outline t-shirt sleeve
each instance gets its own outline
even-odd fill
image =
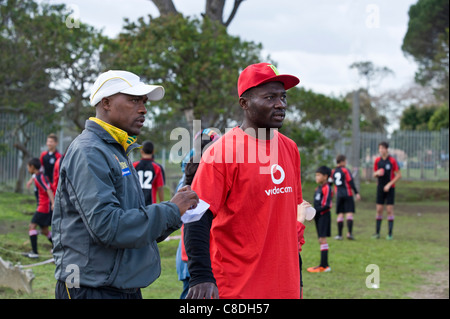
[[[230,187],[224,171],[226,165],[214,163],[206,163],[202,161],[199,166],[194,178],[192,185],[192,189],[197,193],[198,197],[210,205],[210,210],[215,218],[219,210],[225,203]]]

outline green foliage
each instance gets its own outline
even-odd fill
[[[449,129],[449,106],[444,104],[437,109],[436,110],[430,118],[428,124],[428,129],[431,130],[437,131],[438,130],[445,129]]]
[[[408,29],[403,40],[402,49],[405,53],[413,57],[419,65],[419,69],[416,74],[416,82],[423,84],[432,84],[437,90],[436,92],[439,98],[448,102],[449,84],[449,39],[448,29],[449,27],[449,2],[446,0],[420,0],[415,5],[410,6]]]
[[[443,104],[442,106],[432,106],[418,107],[413,105],[403,111],[402,116],[400,122],[400,130],[439,130],[445,128],[449,128],[449,118],[448,120],[449,113],[449,109],[448,105]]]

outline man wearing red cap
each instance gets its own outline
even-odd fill
[[[190,276],[190,289],[187,298],[300,298],[299,245],[298,233],[304,226],[297,221],[297,210],[302,201],[300,174],[300,157],[297,144],[276,130],[282,126],[287,105],[286,91],[299,83],[299,78],[289,75],[280,75],[275,67],[267,62],[247,66],[240,75],[238,81],[239,103],[245,115],[242,124],[229,131],[205,152],[191,187],[201,199],[211,206],[199,221],[185,224],[185,241]]]

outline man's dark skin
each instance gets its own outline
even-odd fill
[[[96,118],[97,118],[126,132],[131,136],[135,136],[139,135],[144,124],[145,118],[147,111],[145,104],[148,100],[147,96],[137,96],[120,93],[118,93],[111,96],[103,98],[96,106]],[[191,190],[190,186],[185,186],[178,191],[170,201],[178,206],[181,216],[189,209],[196,206],[199,200],[197,194]]]
[[[240,127],[243,131],[259,139],[273,138],[273,128],[279,129],[282,126],[287,106],[286,93],[283,83],[279,82],[270,82],[250,89],[243,93],[239,100],[240,105],[244,112],[244,119]],[[212,282],[205,282],[196,285],[190,288],[186,299],[219,299],[218,287]],[[259,136],[258,128],[264,128],[265,132],[264,136]]]

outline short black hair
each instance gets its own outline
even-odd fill
[[[28,165],[30,166],[34,166],[36,169],[40,169],[41,165],[40,160],[37,158],[32,158],[28,161]]]
[[[331,175],[331,169],[329,167],[325,166],[320,166],[316,171],[316,173],[321,173],[319,174],[327,175],[329,178]]]
[[[142,149],[145,154],[152,154],[154,150],[154,146],[152,142],[150,141],[144,141],[142,145],[143,146]]]
[[[378,146],[382,146],[386,148],[387,150],[389,147],[389,146],[388,142],[384,141],[380,142]]]
[[[342,154],[339,154],[336,158],[336,163],[338,164],[346,160],[346,156]]]

